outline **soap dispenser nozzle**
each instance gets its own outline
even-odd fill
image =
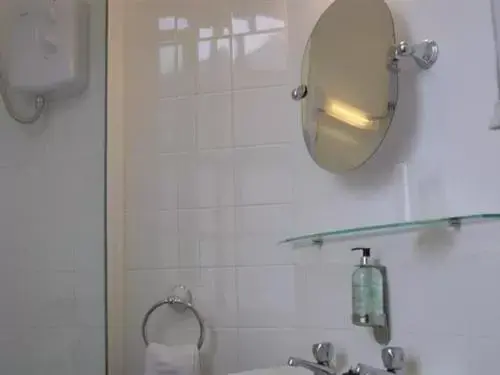
[[[366,247],[357,247],[355,248],[354,248],[350,251],[362,251],[361,265],[368,265],[371,254],[371,249]]]

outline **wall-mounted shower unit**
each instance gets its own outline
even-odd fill
[[[48,101],[57,100],[78,95],[88,86],[89,70],[89,6],[84,0],[47,0],[45,1],[32,1],[30,5],[17,8],[13,14],[8,40],[5,50],[1,51],[0,90],[6,109],[13,118],[22,123],[32,123],[38,120],[46,107]],[[23,97],[29,101],[33,107],[30,114],[21,114],[19,109],[13,102],[13,97]]]

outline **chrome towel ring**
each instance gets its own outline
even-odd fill
[[[198,341],[197,346],[199,350],[202,348],[205,338],[205,326],[202,318],[198,311],[194,307],[191,301],[191,294],[188,290],[183,287],[179,287],[186,293],[186,298],[182,298],[178,296],[171,296],[154,304],[146,313],[143,319],[142,326],[142,336],[145,344],[147,347],[150,343],[147,336],[147,324],[150,317],[153,312],[160,307],[164,305],[168,305],[175,309],[176,311],[181,312],[185,311],[187,309],[191,310],[198,322],[200,331],[200,335]]]

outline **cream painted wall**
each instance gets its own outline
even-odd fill
[[[124,373],[123,365],[124,357],[124,276],[125,272],[124,261],[125,219],[124,215],[125,205],[125,170],[124,139],[124,33],[125,25],[124,14],[125,4],[124,0],[108,0],[108,36],[107,69],[107,157],[106,180],[107,195],[106,199],[107,211],[106,233],[107,255],[107,333],[108,375],[119,375]]]
[[[211,331],[203,355],[206,371],[217,375],[285,363],[289,355],[310,357],[310,345],[321,340],[333,341],[339,352],[339,366],[344,370],[360,361],[381,367],[380,349],[367,330],[351,326],[351,273],[359,258],[348,251],[355,246],[372,246],[375,255],[389,270],[394,345],[402,346],[408,353],[410,374],[434,375],[485,372],[495,367],[500,335],[495,319],[500,313],[500,304],[487,293],[499,283],[498,223],[465,227],[459,233],[438,230],[330,242],[320,250],[276,245],[287,236],[337,227],[476,212],[500,211],[500,179],[495,171],[500,154],[500,134],[487,130],[496,93],[493,39],[489,1],[392,0],[388,3],[395,16],[398,37],[416,41],[434,37],[441,46],[441,57],[433,69],[424,73],[407,63],[401,75],[400,103],[393,127],[382,149],[368,165],[345,177],[331,175],[316,167],[303,145],[297,104],[290,100],[290,91],[299,81],[300,61],[305,42],[317,18],[328,5],[328,0],[191,0],[187,1],[129,0],[125,19],[126,235],[125,367],[127,375],[138,375],[142,372],[144,349],[140,334],[141,317],[154,302],[165,297],[176,283],[189,285]],[[179,317],[167,309],[153,316],[149,332],[153,339],[171,344],[196,342],[196,322],[188,316]]]

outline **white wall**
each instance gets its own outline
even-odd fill
[[[299,82],[300,61],[305,42],[317,18],[328,5],[328,0],[192,0],[188,1],[130,0],[126,23],[126,264],[126,374],[137,375],[142,371],[143,349],[139,328],[143,314],[153,303],[169,294],[172,285],[184,283],[194,291],[195,302],[212,329],[204,358],[214,358],[214,375],[285,363],[289,355],[310,357],[310,345],[320,340],[331,340],[338,348],[341,368],[363,361],[381,367],[380,349],[367,330],[350,325],[351,274],[359,256],[348,251],[356,245],[371,246],[389,271],[394,345],[402,346],[408,352],[411,373],[433,375],[446,373],[463,374],[488,371],[495,366],[495,350],[500,344],[498,321],[500,303],[488,293],[500,283],[497,224],[473,225],[457,233],[439,230],[330,242],[322,250],[275,245],[283,237],[325,229],[446,215],[498,211],[500,207],[500,179],[495,172],[500,150],[500,133],[487,131],[495,97],[494,51],[489,0],[453,2],[449,0],[390,0],[399,39],[435,38],[441,46],[441,58],[432,70],[420,73],[410,63],[401,74],[400,107],[385,145],[368,165],[344,178],[321,171],[308,156],[301,137],[297,104],[290,100],[290,89]],[[189,317],[178,317],[167,309],[151,318],[150,338],[167,343],[195,343],[197,335],[195,321]]]
[[[0,374],[91,375],[104,374],[105,367],[104,284],[104,237],[105,99],[105,1],[92,1],[91,70],[91,84],[83,97],[65,102],[51,104],[49,111],[37,124],[25,126],[15,123],[0,104],[0,346]],[[8,18],[7,3],[2,2],[2,17]]]

